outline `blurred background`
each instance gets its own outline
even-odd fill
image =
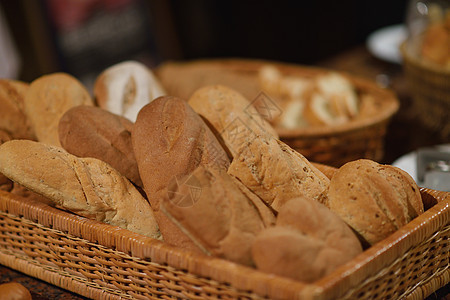
[[[125,59],[137,59],[151,66],[168,59],[191,59],[205,57],[244,57],[269,59],[304,64],[315,64],[357,45],[363,44],[370,33],[379,28],[389,25],[403,23],[407,2],[403,0],[394,1],[384,0],[367,2],[354,0],[338,1],[240,1],[236,0],[224,1],[195,0],[191,1],[170,0],[164,1],[120,0],[40,0],[36,1],[18,0],[14,1],[0,0],[1,8],[20,59],[20,67],[17,75],[19,79],[30,81],[43,74],[58,71],[68,72],[86,81],[100,70]]]

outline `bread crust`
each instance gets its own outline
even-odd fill
[[[280,141],[273,138],[258,137],[247,141],[241,152],[233,160],[229,168],[228,173],[238,179],[246,186],[262,199],[277,212],[289,199],[300,197],[307,197],[317,201],[324,201],[330,180],[305,158],[299,153]]]
[[[331,180],[328,195],[328,207],[345,221],[370,245],[382,240],[416,217],[424,211],[419,189],[415,182],[395,167],[381,164],[367,159],[360,159],[346,164],[337,170]]]
[[[195,181],[195,185],[198,189],[198,195],[194,197],[191,192],[192,185],[184,184],[171,189],[171,192],[165,195],[161,203],[161,210],[172,220],[207,254],[224,258],[245,265],[254,266],[250,251],[252,243],[256,236],[262,229],[275,223],[275,217],[268,207],[264,206],[262,200],[248,192],[243,192],[244,187],[237,185],[235,180],[223,170],[215,169],[208,169],[201,166],[188,176],[191,182]],[[179,205],[184,197],[190,197],[189,205]]]
[[[61,148],[43,143],[25,140],[13,140],[0,145],[0,172],[29,189],[51,200],[58,206],[82,216],[121,227],[140,234],[155,238],[160,238],[158,227],[151,208],[149,204],[129,181],[117,171],[105,162],[92,158],[78,158],[70,154]]]
[[[24,110],[25,97],[30,85],[21,81],[5,79],[0,79],[0,130],[6,132],[12,139],[26,139],[35,140],[36,138],[33,128]]]
[[[65,113],[61,118],[58,125],[59,139],[62,147],[70,153],[78,157],[93,157],[105,161],[139,187],[143,187],[140,177],[136,160],[132,146],[131,138],[132,122],[125,118],[102,109],[98,107],[82,105],[72,108]]]
[[[68,74],[64,73],[55,73],[42,76],[32,82],[26,95],[25,104],[25,111],[34,129],[38,141],[56,146],[60,146],[58,131],[59,120],[66,111],[73,107],[80,105],[93,105],[93,101],[89,93],[80,81]]]
[[[256,238],[252,248],[252,256],[258,269],[268,272],[306,282],[312,282],[330,273],[338,267],[349,261],[363,251],[358,239],[349,227],[336,215],[323,205],[307,198],[296,198],[289,201],[280,209],[277,219],[276,226],[263,230]]]
[[[197,113],[182,99],[168,96],[163,96],[144,106],[139,113],[132,131],[132,143],[144,189],[153,208],[164,239],[167,243],[196,251],[201,251],[167,216],[160,212],[160,201],[166,194],[169,183],[177,177],[188,175],[201,165],[208,167],[226,170],[230,164],[227,154],[208,127]]]

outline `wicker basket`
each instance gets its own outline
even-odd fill
[[[364,118],[357,118],[347,123],[335,126],[311,127],[289,130],[277,128],[281,140],[301,153],[310,160],[332,166],[338,167],[347,162],[361,158],[371,159],[377,161],[382,160],[384,153],[384,140],[388,123],[391,117],[395,114],[399,107],[399,102],[392,92],[379,87],[373,82],[345,74],[341,74],[348,78],[355,86],[359,94],[370,95],[375,102],[376,112]],[[269,64],[276,66],[284,75],[290,75],[311,78],[331,71],[325,69],[315,68],[277,62],[254,60],[226,59],[224,60],[203,60],[188,62],[167,62],[155,70],[162,83],[169,94],[183,98],[188,99],[193,92],[202,86],[214,84],[224,84],[239,91],[251,101],[256,100],[260,97],[262,92],[257,79],[258,72],[261,66]]]
[[[450,68],[445,69],[441,67],[426,62],[420,59],[409,51],[406,43],[403,43],[400,48],[403,59],[403,67],[407,82],[412,94],[414,110],[422,123],[433,131],[438,132],[443,140],[450,141]]]
[[[388,238],[376,244],[329,275],[311,284],[307,284],[265,273],[220,259],[195,254],[119,228],[83,218],[38,202],[0,191],[0,263],[29,275],[84,296],[95,299],[321,299],[422,299],[450,282],[449,256],[450,246],[450,193],[420,189],[425,204],[432,207]]]

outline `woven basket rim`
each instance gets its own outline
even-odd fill
[[[350,74],[346,72],[330,69],[312,66],[269,60],[246,58],[229,57],[229,58],[196,59],[179,61],[166,61],[156,68],[156,72],[166,64],[193,65],[218,66],[232,70],[246,72],[255,72],[262,65],[273,65],[280,68],[282,73],[286,72],[311,76],[332,72],[338,73],[349,79],[356,87],[359,92],[363,91],[374,96],[382,101],[384,105],[382,110],[380,109],[377,114],[370,116],[370,118],[356,118],[345,123],[331,126],[313,126],[302,128],[292,129],[288,129],[277,127],[275,128],[279,135],[284,138],[293,138],[307,136],[326,136],[344,134],[354,131],[356,131],[388,121],[399,109],[400,104],[395,94],[392,90],[381,88],[373,81]]]
[[[32,221],[77,237],[91,241],[108,248],[127,253],[141,259],[149,258],[152,262],[184,270],[189,273],[199,276],[227,283],[240,290],[249,291],[259,295],[277,298],[291,297],[301,299],[307,294],[334,294],[343,287],[351,286],[351,282],[358,278],[366,276],[388,264],[393,254],[408,250],[410,246],[417,242],[417,235],[432,232],[440,223],[449,221],[443,217],[448,214],[450,207],[450,193],[438,192],[432,190],[422,189],[421,193],[430,193],[439,195],[443,201],[430,208],[425,214],[413,220],[388,238],[376,244],[327,276],[311,284],[304,283],[287,278],[266,273],[230,262],[225,260],[192,253],[186,250],[174,247],[144,236],[139,235],[117,227],[80,217],[72,214],[29,199],[25,199],[0,190],[0,209]]]

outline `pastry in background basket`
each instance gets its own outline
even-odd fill
[[[259,69],[258,78],[262,89],[277,100],[283,112],[280,116],[272,121],[274,126],[289,129],[293,129],[308,126],[321,126],[326,125],[331,126],[345,123],[354,118],[359,114],[359,100],[354,86],[344,76],[334,72],[319,75],[309,78],[303,78],[298,76],[284,75],[274,66],[269,65],[265,65]]]
[[[56,205],[79,215],[126,229],[147,236],[158,239],[160,238],[160,233],[150,205],[129,180],[105,162],[94,158],[79,158],[66,152],[62,148],[38,142],[26,140],[12,140],[0,145],[0,172],[9,178],[35,192],[40,194],[53,201]]]
[[[189,237],[205,254],[224,258],[245,265],[254,266],[251,254],[251,246],[257,234],[267,227],[275,224],[275,216],[269,207],[265,206],[262,200],[250,192],[235,179],[229,175],[222,169],[206,168],[201,166],[190,174],[173,181],[161,202],[161,210],[186,233]]]
[[[304,282],[312,282],[327,275],[338,267],[349,261],[362,252],[362,247],[357,237],[345,222],[323,205],[308,198],[300,197],[289,200],[279,211],[276,226],[263,230],[256,238],[252,248],[252,256],[259,270],[295,279]]]
[[[29,84],[24,82],[7,79],[0,79],[0,130],[14,139],[24,139],[37,140],[29,119],[26,115],[24,109],[26,94],[29,88]]]
[[[165,90],[161,85],[159,81],[149,68],[143,64],[136,61],[125,61],[105,69],[97,78],[94,85],[94,95],[98,106],[115,114],[123,116],[133,122],[136,120],[139,110],[144,106],[155,99],[166,94]]]
[[[73,107],[80,105],[94,105],[93,101],[88,91],[79,80],[68,74],[62,73],[55,73],[42,76],[32,82],[26,94],[24,104],[26,116],[30,120],[38,141],[56,146],[60,146],[58,131],[58,124],[61,117],[66,111]]]
[[[440,11],[439,7],[435,6],[431,7],[438,11],[434,13],[430,13],[430,23],[425,29],[422,42],[420,46],[420,55],[426,60],[435,64],[448,68],[450,68],[450,9],[447,9],[445,13]]]
[[[367,159],[360,159],[346,164],[338,169],[331,178],[326,205],[356,231],[365,245],[371,245],[387,237],[419,215],[423,213],[424,209],[418,186],[409,174],[396,167],[388,165],[383,165]]]
[[[109,164],[126,177],[137,186],[143,187],[138,168],[131,141],[131,134],[133,123],[124,117],[114,114],[98,107],[81,105],[70,109],[61,117],[58,127],[60,144],[63,148],[70,153],[78,157],[93,157],[104,161]]]
[[[185,233],[184,233],[160,211],[160,201],[164,196],[171,181],[178,177],[189,174],[200,166],[221,169],[226,171],[229,165],[229,159],[225,151],[213,133],[199,115],[190,107],[186,101],[179,98],[168,96],[163,96],[144,106],[140,111],[132,131],[132,144],[135,154],[141,179],[143,183],[145,192],[155,213],[163,238],[167,243],[196,251],[201,251]]]

